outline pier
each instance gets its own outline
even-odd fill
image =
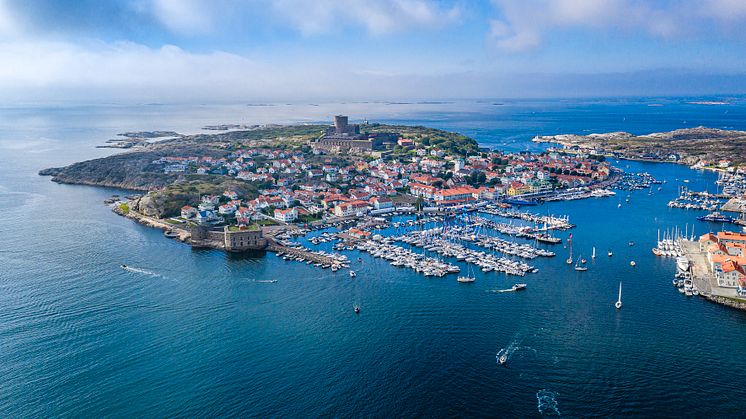
[[[299,259],[313,263],[332,266],[337,265],[341,265],[344,261],[341,259],[300,248],[296,248],[287,246],[270,239],[266,250],[280,254],[280,253]]]

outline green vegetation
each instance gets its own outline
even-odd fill
[[[127,203],[122,203],[120,204],[119,205],[119,209],[121,210],[122,214],[126,215],[129,213],[130,209]]]
[[[258,231],[261,227],[257,224],[252,224],[247,226],[239,228],[238,226],[234,225],[232,225],[228,227],[229,231]]]
[[[431,147],[435,149],[441,150],[447,154],[455,154],[465,157],[469,155],[474,155],[479,153],[479,147],[477,142],[472,138],[459,134],[421,126],[411,126],[391,125],[373,124],[360,127],[366,132],[372,133],[379,132],[399,132],[402,137],[413,140],[417,147]],[[415,150],[403,150],[400,146],[398,154],[412,154]]]
[[[322,216],[318,214],[302,214],[304,215],[299,215],[297,221],[303,223],[309,223],[317,221],[322,220]]]
[[[182,183],[178,183],[172,184],[158,191],[149,193],[158,212],[164,217],[177,216],[184,205],[192,205],[196,202],[200,202],[200,197],[204,195],[220,195],[226,190],[234,190],[247,199],[252,199],[259,195],[256,185],[252,183],[220,176],[198,176],[199,181],[194,180]]]

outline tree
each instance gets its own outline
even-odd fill
[[[480,171],[477,176],[477,181],[479,184],[483,184],[486,180],[486,175],[485,173]]]
[[[414,206],[417,211],[421,211],[424,205],[424,200],[422,196],[418,196],[415,202]]]

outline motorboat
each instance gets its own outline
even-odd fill
[[[459,276],[457,279],[458,282],[463,283],[472,283],[476,281],[475,277],[469,276]]]
[[[355,314],[359,314],[360,312],[361,311],[359,306],[355,306],[354,309]]]
[[[501,349],[500,350],[496,355],[496,360],[499,365],[501,365],[505,366],[507,364],[508,358],[507,354],[508,355],[507,351],[505,348]]]
[[[635,267],[636,266],[636,262],[634,261],[630,261],[630,265],[631,267]]]
[[[356,277],[356,272],[352,270],[350,270],[349,273],[350,277],[352,278]]]
[[[525,290],[527,286],[527,284],[523,283],[519,283],[515,284],[511,287],[513,291]]]

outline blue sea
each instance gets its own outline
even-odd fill
[[[536,212],[568,215],[573,224],[574,251],[589,259],[592,246],[599,252],[587,272],[577,272],[564,263],[567,249],[555,244],[556,258],[532,261],[541,270],[520,280],[529,284],[525,292],[495,293],[519,280],[494,273],[477,272],[476,284],[458,284],[453,276],[433,280],[355,251],[349,253],[357,278],[267,256],[238,256],[210,250],[196,250],[114,214],[101,202],[118,190],[58,184],[37,175],[38,170],[111,154],[112,150],[94,148],[121,132],[135,130],[172,130],[195,134],[206,124],[328,121],[337,113],[350,114],[351,120],[422,125],[456,131],[475,137],[483,146],[511,150],[537,149],[529,140],[535,135],[624,131],[638,134],[698,126],[746,130],[746,100],[728,97],[729,105],[701,105],[688,102],[713,98],[627,98],[616,100],[482,100],[433,103],[353,103],[277,104],[272,106],[222,105],[65,105],[0,107],[0,417],[173,417],[177,416],[340,417],[564,416],[743,417],[746,340],[746,314],[678,293],[671,285],[674,263],[651,255],[658,229],[684,228],[701,233],[720,227],[695,221],[700,212],[667,208],[666,204],[686,178],[691,189],[715,191],[715,175],[681,166],[620,161],[617,165],[627,171],[646,171],[667,182],[661,190],[633,192],[627,204],[625,192],[613,198],[554,203],[532,208]],[[513,349],[508,368],[496,365],[495,353],[506,346]],[[623,309],[613,308],[619,282],[624,284]],[[362,307],[360,316],[353,313],[354,304]]]

